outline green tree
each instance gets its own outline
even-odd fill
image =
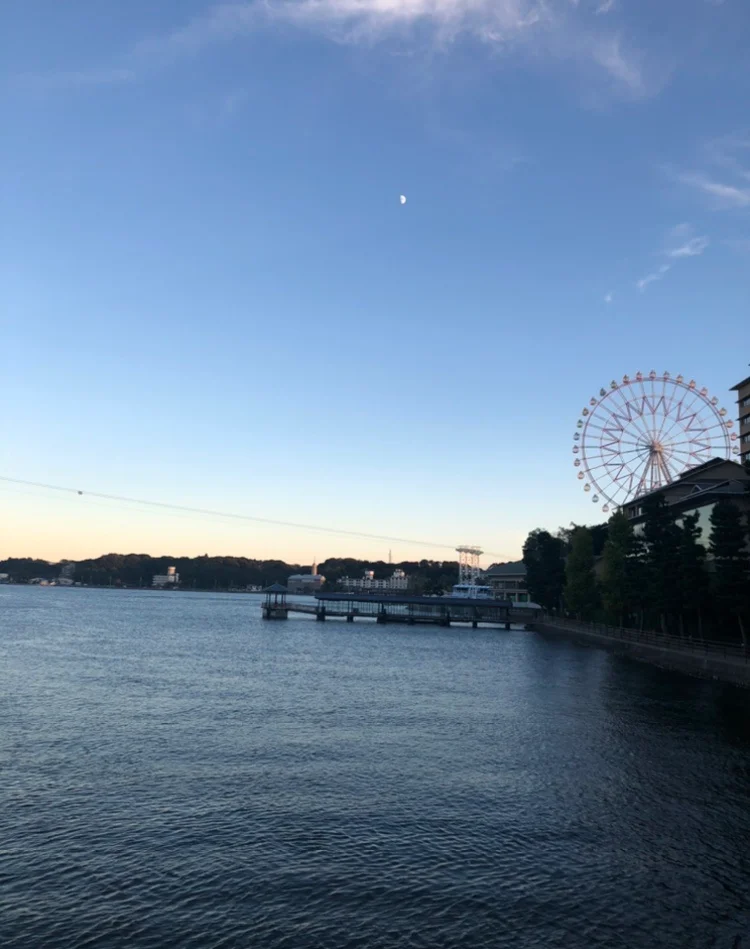
[[[586,528],[579,528],[573,535],[571,552],[568,557],[565,573],[566,577],[564,596],[567,607],[580,618],[586,620],[592,618],[598,604],[598,594],[596,580],[594,573],[594,551],[592,533]]]
[[[537,529],[529,533],[523,548],[523,562],[527,571],[526,584],[531,600],[539,604],[547,610],[559,608],[561,601],[565,577],[564,556],[564,546],[562,540],[552,536],[547,530]]]
[[[628,564],[631,608],[636,614],[638,628],[643,631],[645,618],[650,603],[648,578],[649,570],[647,559],[647,548],[642,533],[637,533],[634,529],[632,540],[631,551]]]
[[[698,525],[699,513],[684,515],[682,522],[679,543],[679,563],[680,571],[679,580],[681,607],[680,618],[681,633],[684,634],[684,618],[686,614],[691,619],[695,620],[699,638],[703,637],[703,615],[708,595],[708,576],[706,570],[706,548],[700,541],[702,530]]]
[[[653,493],[645,498],[643,503],[644,521],[643,535],[646,547],[647,587],[649,607],[658,616],[662,632],[668,632],[670,618],[680,612],[680,564],[679,560],[680,540],[680,530],[675,521],[662,493]]]
[[[627,516],[621,511],[617,511],[608,521],[608,535],[603,550],[602,579],[602,595],[603,605],[608,614],[617,620],[620,626],[624,625],[625,618],[632,608],[633,597],[632,582],[633,530]]]
[[[740,509],[728,499],[722,499],[715,504],[710,516],[711,528],[710,549],[715,565],[715,591],[719,605],[726,616],[734,618],[738,625],[743,647],[748,648],[745,620],[750,610],[750,560],[746,546],[746,530]]]

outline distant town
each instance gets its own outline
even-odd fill
[[[420,560],[399,562],[331,558],[307,567],[276,560],[264,561],[238,557],[210,557],[206,555],[195,558],[161,557],[133,554],[110,554],[91,560],[55,563],[34,559],[11,558],[0,562],[0,582],[32,585],[72,587],[77,586],[171,591],[186,590],[244,593],[258,593],[274,583],[282,583],[290,594],[312,596],[318,591],[390,594],[409,593],[435,595],[449,592],[459,580],[459,561]],[[519,562],[494,565],[476,575],[498,595],[516,602],[527,602],[524,563]]]

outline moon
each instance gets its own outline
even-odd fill
[[[401,194],[399,199],[401,205],[405,205],[407,201],[406,196],[402,194]]]

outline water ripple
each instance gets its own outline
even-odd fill
[[[261,623],[253,598],[8,588],[3,600],[0,640],[0,946],[4,949],[356,949],[483,949],[487,947],[728,947],[750,918],[750,709],[749,694],[676,676],[591,649],[521,633],[312,623],[303,618],[283,624]]]

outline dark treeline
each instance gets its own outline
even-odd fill
[[[741,641],[747,649],[750,620],[750,525],[739,507],[727,499],[718,501],[711,510],[709,535],[704,538],[698,514],[684,515],[676,520],[661,494],[652,494],[643,500],[643,522],[636,532],[624,513],[616,512],[607,523],[594,528],[576,527],[553,536],[545,530],[533,530],[523,547],[530,597],[550,611],[561,611],[584,620],[593,620],[691,638]]]
[[[311,572],[311,565],[290,564],[279,560],[258,560],[241,557],[211,556],[206,555],[193,558],[165,556],[155,557],[144,554],[117,554],[111,553],[95,559],[55,563],[29,558],[11,558],[0,562],[0,573],[7,573],[14,582],[27,583],[33,579],[56,580],[66,563],[75,563],[75,582],[93,586],[150,587],[153,575],[164,574],[169,566],[175,566],[180,576],[180,588],[202,590],[230,590],[244,589],[251,585],[267,586],[276,583],[285,584],[290,574]],[[318,565],[318,572],[325,576],[327,589],[335,589],[343,577],[360,577],[365,570],[373,570],[377,579],[389,577],[395,569],[401,569],[409,576],[411,589],[426,592],[443,592],[457,582],[458,563],[425,560],[390,564],[383,561],[372,562],[350,558],[330,558]]]

